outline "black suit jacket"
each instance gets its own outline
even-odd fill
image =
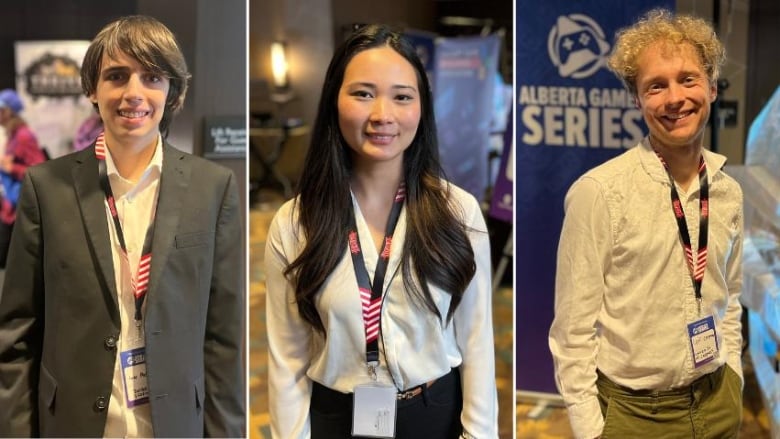
[[[28,169],[23,184],[0,305],[0,436],[103,436],[117,349],[111,339],[121,332],[110,238],[94,147]],[[179,151],[165,144],[145,318],[146,354],[152,423],[156,437],[245,436],[244,333],[244,287],[242,230],[237,187],[232,172],[208,161]]]

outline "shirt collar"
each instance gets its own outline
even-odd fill
[[[112,184],[112,190],[116,198],[120,198],[135,188],[141,188],[146,186],[145,180],[157,178],[161,173],[163,157],[162,137],[158,134],[154,153],[144,172],[136,183],[131,182],[120,175],[113,160],[110,150],[106,147],[106,170]]]
[[[662,182],[668,182],[669,180],[666,171],[663,166],[652,147],[649,140],[649,136],[647,136],[639,143],[640,153],[640,160],[645,171],[655,180]],[[715,175],[721,172],[726,163],[727,159],[725,156],[711,151],[702,147],[702,154],[707,167],[708,181],[711,184]]]

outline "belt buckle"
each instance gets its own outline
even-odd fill
[[[420,388],[416,388],[414,389],[403,392],[399,392],[397,395],[397,399],[400,400],[409,400],[413,398],[418,394],[414,393]]]

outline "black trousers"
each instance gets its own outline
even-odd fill
[[[424,389],[420,394],[409,400],[398,400],[396,420],[396,439],[457,439],[462,431],[460,420],[463,402],[459,370],[455,368],[449,373],[438,379],[428,388]],[[330,389],[315,382],[313,386],[310,409],[312,439],[338,439],[351,438],[353,403],[353,394],[346,394]]]

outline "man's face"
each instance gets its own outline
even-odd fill
[[[637,101],[655,145],[670,148],[701,145],[705,126],[710,114],[710,105],[716,97],[716,86],[711,83],[693,46],[687,43],[676,45],[666,42],[656,42],[644,50],[638,58],[636,83],[637,89]]]
[[[106,142],[109,147],[117,147],[142,148],[156,142],[159,134],[159,124],[164,112],[166,99],[170,84],[168,78],[157,73],[148,71],[135,59],[118,50],[113,59],[104,53],[95,92],[89,97],[92,102],[97,104],[105,128]]]

